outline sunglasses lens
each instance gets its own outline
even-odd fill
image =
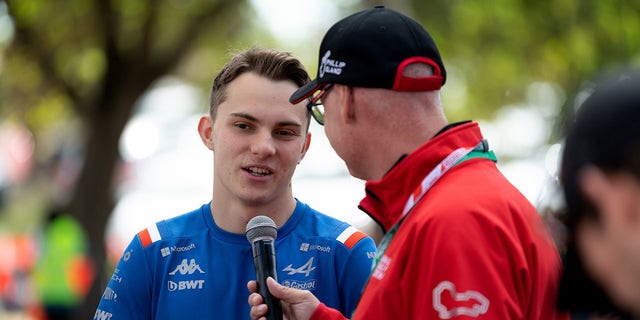
[[[316,91],[310,99],[308,105],[307,103],[307,108],[311,113],[314,118],[319,124],[324,125],[324,107],[321,100],[322,96],[332,87],[332,84],[327,84],[320,90]]]
[[[315,105],[311,110],[313,116],[316,121],[321,124],[324,124],[324,109],[323,105],[319,104],[321,105]]]

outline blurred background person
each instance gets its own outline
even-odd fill
[[[83,229],[73,217],[54,208],[47,215],[40,241],[40,254],[33,273],[34,283],[39,300],[46,314],[46,318],[50,320],[60,320],[75,319],[79,307],[86,295],[94,276],[94,267],[88,257],[87,237]]]
[[[640,71],[634,70],[609,74],[597,84],[594,90],[578,109],[573,122],[568,125],[561,165],[560,180],[564,190],[567,208],[564,220],[566,225],[568,244],[565,258],[566,268],[562,278],[559,297],[559,308],[571,310],[577,316],[582,314],[611,319],[625,319],[640,316]]]

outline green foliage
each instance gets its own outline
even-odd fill
[[[582,82],[605,70],[625,65],[639,65],[640,55],[640,1],[634,0],[601,1],[597,0],[458,0],[420,1],[414,0],[412,15],[422,22],[432,34],[439,45],[446,64],[458,70],[466,84],[467,98],[464,106],[452,106],[457,112],[451,116],[455,118],[479,118],[490,119],[500,107],[525,100],[527,86],[535,81],[556,83],[569,95],[579,88]],[[448,87],[444,86],[443,93],[446,99]]]

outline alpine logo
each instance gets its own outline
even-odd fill
[[[323,78],[325,73],[329,73],[339,75],[342,73],[342,68],[346,66],[346,62],[334,60],[333,59],[329,59],[331,52],[329,49],[324,55],[321,60],[321,64],[319,68],[319,77]]]
[[[176,282],[172,281],[168,281],[168,289],[169,291],[184,290],[190,290],[203,289],[203,287],[205,280],[191,280],[187,281],[180,281]]]
[[[189,275],[193,274],[197,271],[202,274],[204,274],[205,273],[196,262],[195,259],[191,259],[188,264],[187,259],[183,259],[181,263],[173,270],[175,271],[170,272],[169,275],[174,275],[178,272],[182,275],[184,275],[189,274]]]
[[[311,272],[317,268],[313,266],[314,257],[311,257],[305,264],[298,268],[293,268],[291,263],[281,271],[288,272],[288,275],[300,274],[304,274],[307,278]]]

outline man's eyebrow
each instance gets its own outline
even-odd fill
[[[231,113],[230,116],[235,117],[243,118],[251,121],[258,122],[259,122],[259,120],[253,116],[249,114],[245,113]]]
[[[235,113],[231,113],[230,116],[235,117],[243,118],[254,122],[260,123],[260,120],[250,114],[239,112]],[[302,127],[302,124],[296,121],[281,121],[276,124],[279,126],[289,126]]]

